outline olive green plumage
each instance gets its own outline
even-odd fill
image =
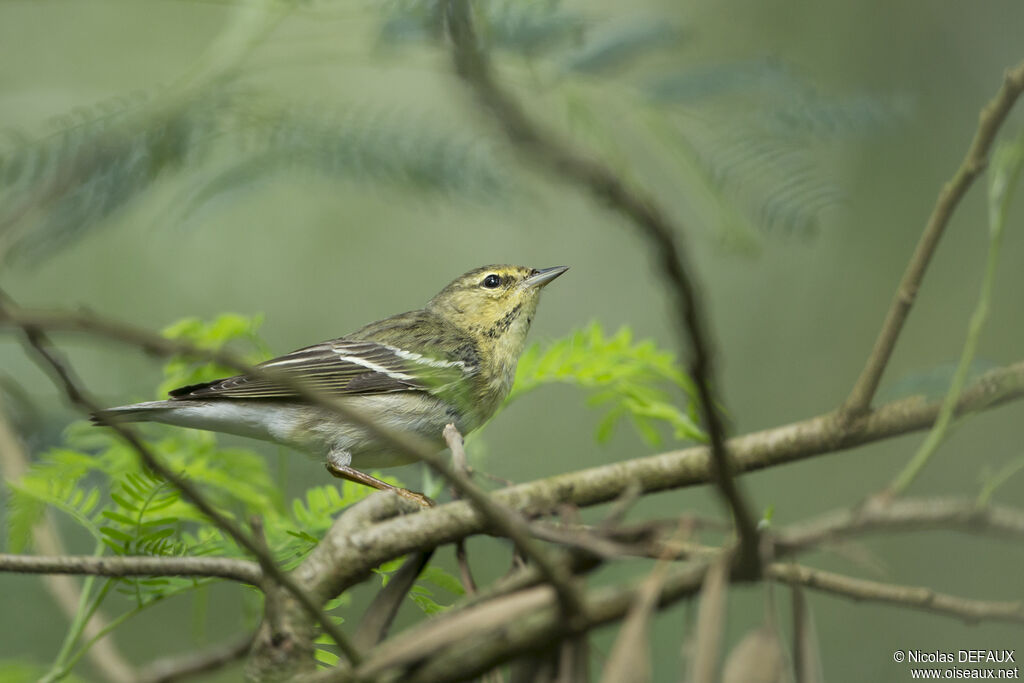
[[[464,433],[476,428],[492,415],[510,391],[516,368],[543,286],[566,271],[565,267],[537,270],[519,266],[495,265],[474,269],[451,282],[422,309],[400,314],[364,326],[350,335],[294,351],[260,364],[334,397],[389,428],[408,431],[443,445],[442,430],[451,421]],[[170,399],[112,408],[99,414],[102,420],[152,421],[242,435],[287,444],[322,456],[338,468],[387,466],[409,461],[406,456],[374,440],[362,429],[316,407],[305,404],[286,387],[258,378],[241,375],[172,391]]]

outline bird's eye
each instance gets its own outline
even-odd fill
[[[489,289],[497,288],[501,283],[501,278],[496,274],[490,274],[482,281],[481,285],[486,288],[491,288]]]

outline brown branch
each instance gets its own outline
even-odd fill
[[[261,572],[261,580],[258,585],[264,596],[264,620],[271,634],[271,639],[275,642],[280,642],[286,638],[283,622],[282,609],[282,596],[278,586],[271,577]],[[272,556],[271,551],[266,541],[265,532],[262,519],[257,515],[250,518],[250,526],[254,540],[262,551]]]
[[[766,575],[773,580],[792,585],[799,585],[860,601],[879,602],[959,618],[971,624],[983,621],[1004,621],[1024,624],[1024,603],[973,600],[936,592],[928,588],[898,585],[860,579],[797,565],[776,563],[769,566]]]
[[[471,478],[473,474],[464,446],[464,440],[454,425],[450,424],[445,427],[443,435],[452,453],[452,465],[454,469]],[[476,595],[478,588],[469,562],[465,539],[460,539],[455,544],[455,554],[460,580],[467,596]],[[452,494],[454,500],[459,500],[462,496],[453,487]]]
[[[139,683],[168,683],[219,669],[226,665],[244,658],[252,646],[254,636],[250,635],[236,641],[225,644],[207,651],[158,659],[140,671],[135,680]]]
[[[926,270],[953,212],[974,181],[986,168],[989,151],[997,133],[1018,98],[1024,90],[1024,62],[1005,72],[1002,85],[994,98],[982,109],[975,135],[964,159],[951,180],[944,185],[894,296],[882,327],[866,364],[841,410],[843,417],[857,418],[869,410],[882,376],[910,310],[915,300]]]
[[[959,531],[973,535],[981,534],[1017,541],[1024,541],[1024,511],[1006,506],[978,506],[973,500],[949,498],[922,498],[892,501],[883,505],[872,503],[859,508],[835,510],[810,520],[783,527],[770,535],[772,554],[797,554],[849,538],[875,532],[900,532],[936,529]],[[680,520],[607,529],[582,525],[556,525],[535,521],[530,528],[538,538],[586,551],[602,559],[629,557],[692,559],[720,554],[721,548],[682,541],[679,537]]]
[[[440,460],[438,468],[448,481],[452,482],[484,518],[489,525],[512,540],[519,552],[535,564],[547,582],[553,586],[567,617],[573,619],[581,617],[584,607],[578,592],[572,582],[572,576],[560,565],[552,561],[533,539],[529,523],[516,511],[496,501],[486,492],[474,484],[466,474]],[[463,449],[463,438],[452,423],[444,428],[443,436],[453,452]],[[458,460],[465,461],[464,452]]]
[[[190,576],[217,577],[254,585],[260,585],[262,574],[258,564],[250,561],[231,558],[120,556],[113,557],[79,556],[73,555],[53,556],[0,554],[0,571],[19,573],[89,575],[113,577],[138,576]]]
[[[277,565],[273,558],[254,538],[247,534],[233,521],[218,511],[192,483],[165,465],[133,431],[114,421],[105,418],[99,413],[101,406],[86,396],[65,364],[49,347],[49,341],[39,327],[28,324],[17,324],[23,331],[29,348],[33,350],[44,369],[48,370],[71,403],[97,416],[101,423],[113,429],[136,453],[145,465],[180,490],[198,509],[237,543],[256,557],[263,572],[294,596],[310,618],[317,622],[336,643],[353,665],[360,661],[360,656],[336,624],[325,614],[300,585]],[[0,318],[11,318],[11,308],[0,299]]]
[[[687,262],[682,231],[669,220],[668,215],[654,200],[629,187],[606,166],[583,157],[531,120],[517,101],[495,83],[487,56],[478,45],[473,27],[468,0],[448,0],[446,9],[448,33],[451,39],[455,69],[486,110],[490,111],[512,143],[528,158],[539,166],[587,191],[601,204],[629,219],[648,243],[676,301],[673,308],[681,338],[687,340],[690,373],[695,385],[711,448],[714,480],[736,521],[741,545],[741,571],[753,575],[759,573],[760,561],[757,525],[735,478],[726,443],[725,428],[713,387],[715,378],[711,343],[692,266]]]
[[[374,647],[385,637],[403,601],[433,555],[433,551],[425,551],[412,554],[392,576],[367,608],[356,632],[353,638],[353,643],[362,650]]]
[[[944,498],[896,500],[882,505],[870,503],[859,508],[836,510],[811,520],[788,526],[779,531],[774,540],[774,546],[779,553],[798,552],[827,543],[876,531],[913,531],[929,529],[953,529],[972,534],[984,534],[1024,541],[1024,511],[1004,506],[992,506],[980,507],[972,500]]]

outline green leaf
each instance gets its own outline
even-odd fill
[[[466,593],[459,579],[447,571],[434,565],[429,565],[424,569],[417,581],[431,583],[455,595],[461,596]]]
[[[14,554],[19,554],[23,552],[31,545],[33,528],[42,518],[46,508],[45,502],[11,487],[8,503],[7,526],[7,552]]]
[[[316,661],[318,662],[326,667],[335,667],[341,659],[338,655],[326,650],[317,648],[314,653]]]
[[[628,417],[641,438],[652,445],[660,445],[663,436],[656,425],[668,425],[676,439],[704,440],[704,435],[692,417],[691,408],[696,399],[693,382],[679,366],[671,352],[661,350],[650,340],[634,341],[632,330],[624,326],[610,336],[606,335],[599,324],[595,322],[565,338],[550,343],[544,349],[535,344],[526,349],[520,359],[510,401],[543,385],[555,383],[573,384],[589,391],[588,404],[605,406],[606,412],[599,421],[595,435],[599,442],[609,439],[616,424]],[[680,393],[686,398],[688,405],[685,410],[675,405],[673,395]]]
[[[433,600],[431,597],[423,593],[412,590],[409,595],[410,599],[428,616],[435,615],[448,609],[448,606],[442,605]]]
[[[650,17],[628,22],[616,22],[603,31],[588,37],[587,41],[567,59],[565,67],[570,70],[590,73],[607,72],[628,66],[630,61],[659,49],[678,44],[680,32],[661,18]]]

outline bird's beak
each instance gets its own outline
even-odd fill
[[[541,288],[553,280],[561,275],[569,269],[567,266],[558,266],[539,270],[534,270],[530,277],[523,281],[523,286],[529,288]]]

